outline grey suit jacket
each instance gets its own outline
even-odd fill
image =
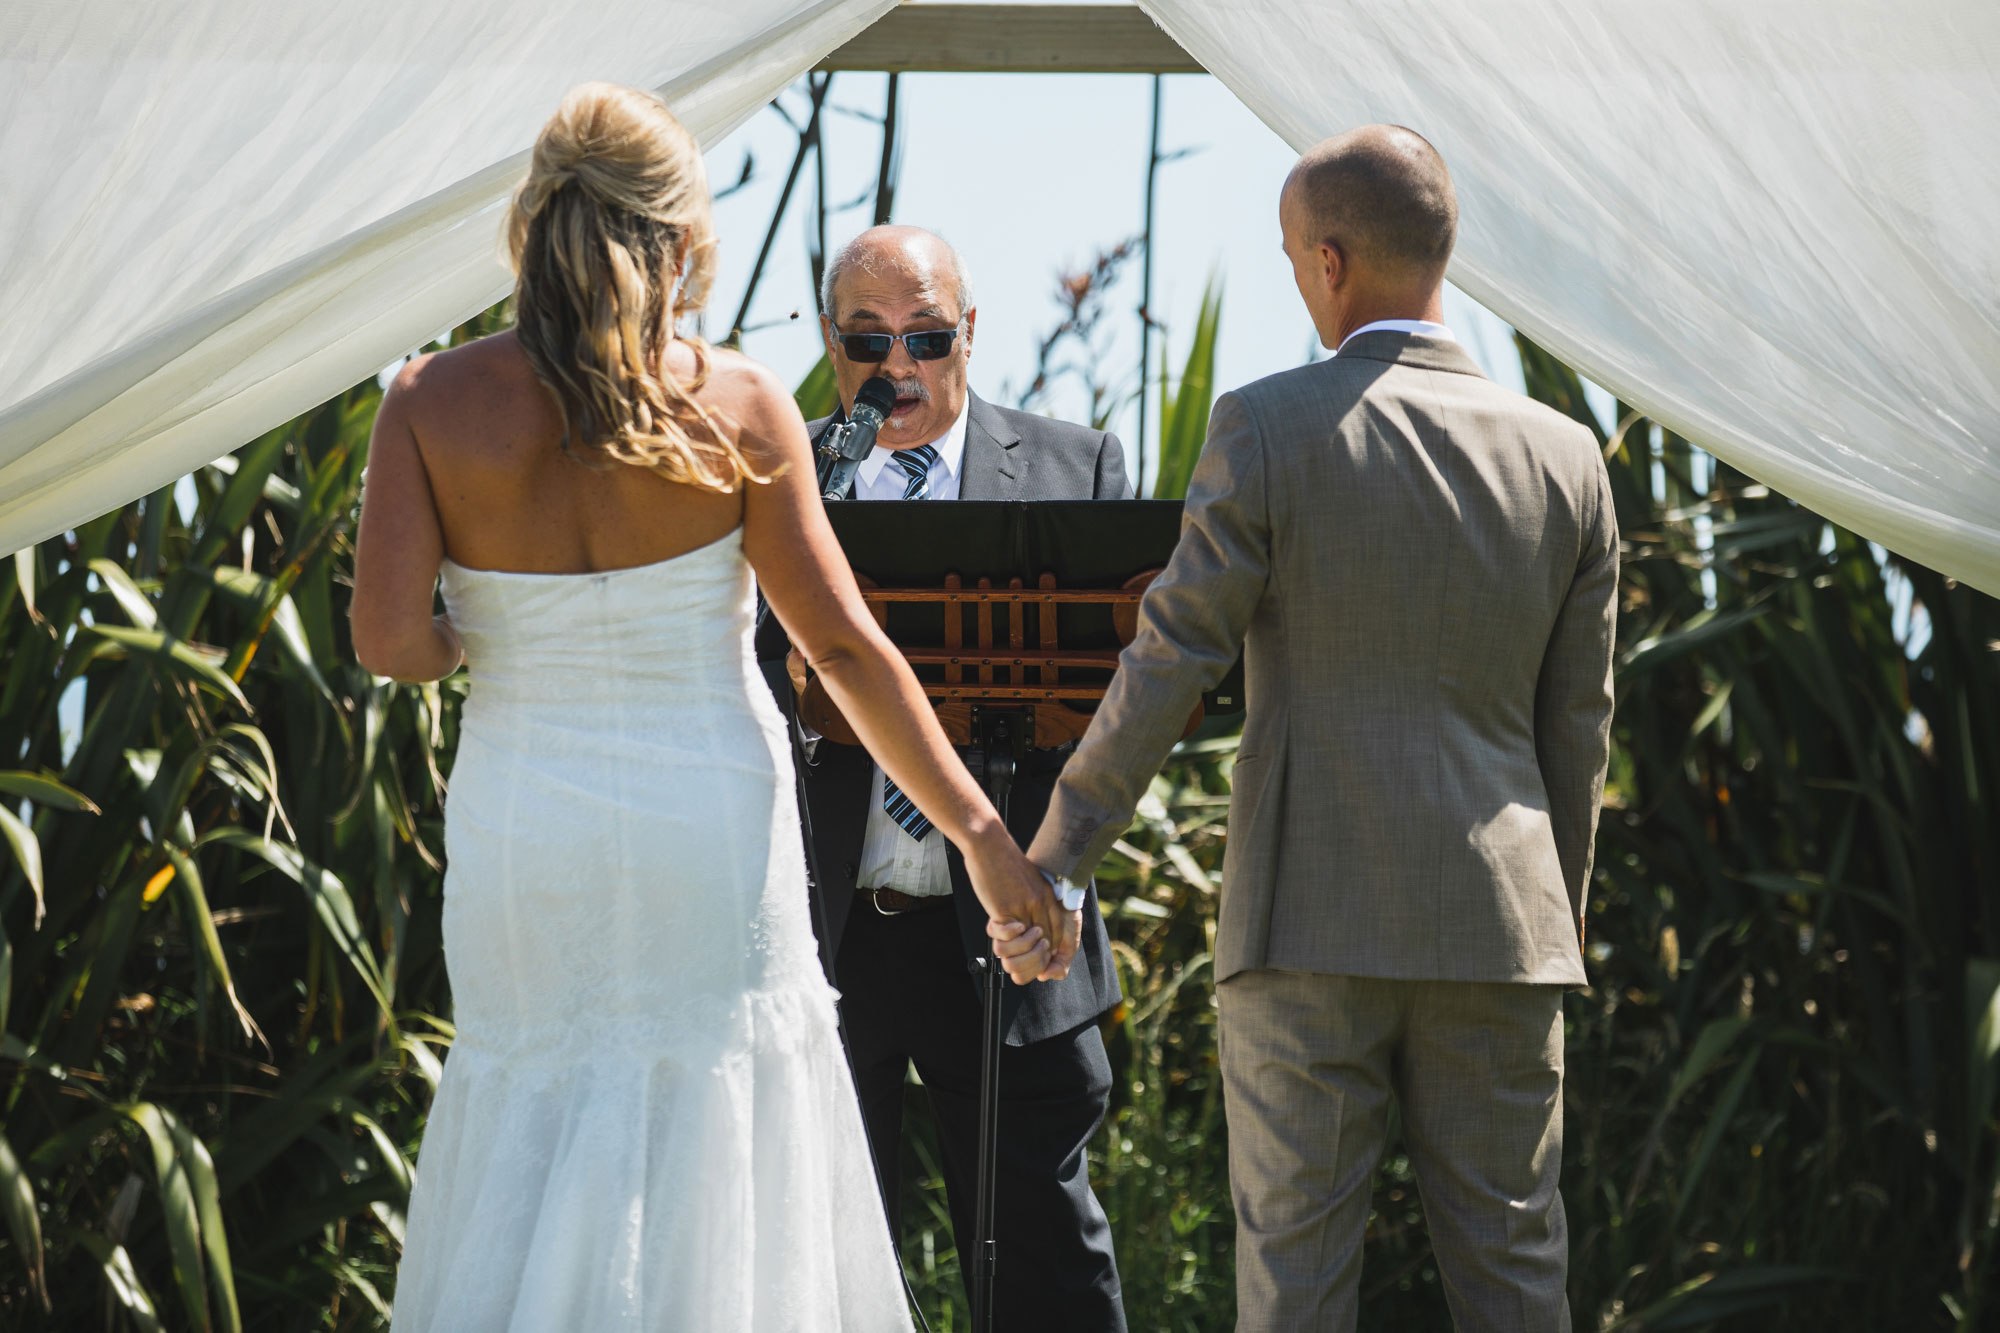
[[[1138,637],[1124,652],[1112,690],[1062,777],[1031,853],[1045,868],[1081,877],[1121,833],[1197,698],[1245,651],[1248,713],[1235,770],[1216,957],[1218,979],[1252,967],[1405,979],[1583,984],[1580,925],[1608,751],[1618,541],[1606,467],[1585,427],[1491,383],[1451,340],[1380,331],[1355,337],[1335,359],[1263,379],[1218,399],[1171,563],[1143,599]]]

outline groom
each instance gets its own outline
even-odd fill
[[[808,736],[809,758],[800,770],[814,858],[815,913],[827,969],[841,993],[843,1029],[893,1231],[897,1229],[902,1120],[909,1069],[915,1065],[936,1121],[955,1236],[966,1253],[974,1233],[981,1009],[966,960],[987,948],[986,920],[956,849],[914,811],[862,749]],[[1114,435],[991,406],[970,392],[966,378],[976,317],[962,261],[942,239],[918,228],[888,226],[865,230],[834,257],[822,282],[822,329],[844,406],[871,375],[883,374],[897,386],[896,406],[857,473],[851,498],[859,500],[1062,500],[1129,497],[1122,447]],[[1112,1073],[1095,1020],[1120,999],[1109,943],[1092,890],[1082,913],[1081,945],[1064,979],[1005,988],[998,1130],[996,1329],[1122,1333],[1125,1323],[1107,1219],[1089,1184],[1086,1148],[1107,1108]],[[1031,749],[1020,766],[1006,814],[1017,839],[1033,832],[1069,749]],[[766,632],[757,653],[792,724],[803,665],[792,656],[789,682],[775,664],[787,656],[782,632]],[[816,441],[833,420],[808,425]]]
[[[1488,382],[1442,324],[1442,285],[1458,215],[1450,175],[1432,146],[1408,129],[1373,125],[1321,143],[1301,157],[1280,195],[1280,223],[1298,288],[1331,360],[1269,377],[1218,399],[1171,564],[1149,590],[1110,694],[1061,780],[1029,854],[1047,873],[1083,879],[1119,836],[1195,701],[1246,647],[1248,713],[1236,764],[1215,964],[1237,1242],[1239,1333],[1353,1329],[1371,1182],[1395,1096],[1452,1316],[1463,1330],[1568,1330],[1565,1222],[1560,1194],[1563,988],[1586,982],[1579,940],[1609,738],[1617,536],[1606,467],[1584,427]]]

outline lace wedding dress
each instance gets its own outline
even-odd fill
[[[443,592],[472,676],[447,803],[444,938],[458,1028],[423,1141],[394,1306],[396,1333],[649,1330],[667,1333],[908,1329],[909,1325],[857,1104],[811,930],[790,756],[782,720],[751,657],[752,583],[738,533],[670,561],[598,575],[532,575],[443,567]]]

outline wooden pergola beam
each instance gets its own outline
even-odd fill
[[[965,72],[1202,73],[1203,68],[1134,4],[1007,4],[914,2],[907,0],[816,66],[823,71]]]

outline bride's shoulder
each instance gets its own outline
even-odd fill
[[[783,388],[774,373],[762,363],[741,352],[723,346],[703,344],[700,354],[706,362],[708,382],[721,390],[744,395],[761,395]]]
[[[390,386],[390,396],[401,399],[406,409],[444,403],[468,393],[488,393],[510,380],[532,381],[534,373],[511,328],[491,335],[434,352],[412,354],[398,369]]]
[[[707,364],[705,390],[716,404],[743,422],[762,420],[775,411],[781,411],[793,402],[790,391],[770,368],[743,353],[722,347],[708,346],[701,350]]]

